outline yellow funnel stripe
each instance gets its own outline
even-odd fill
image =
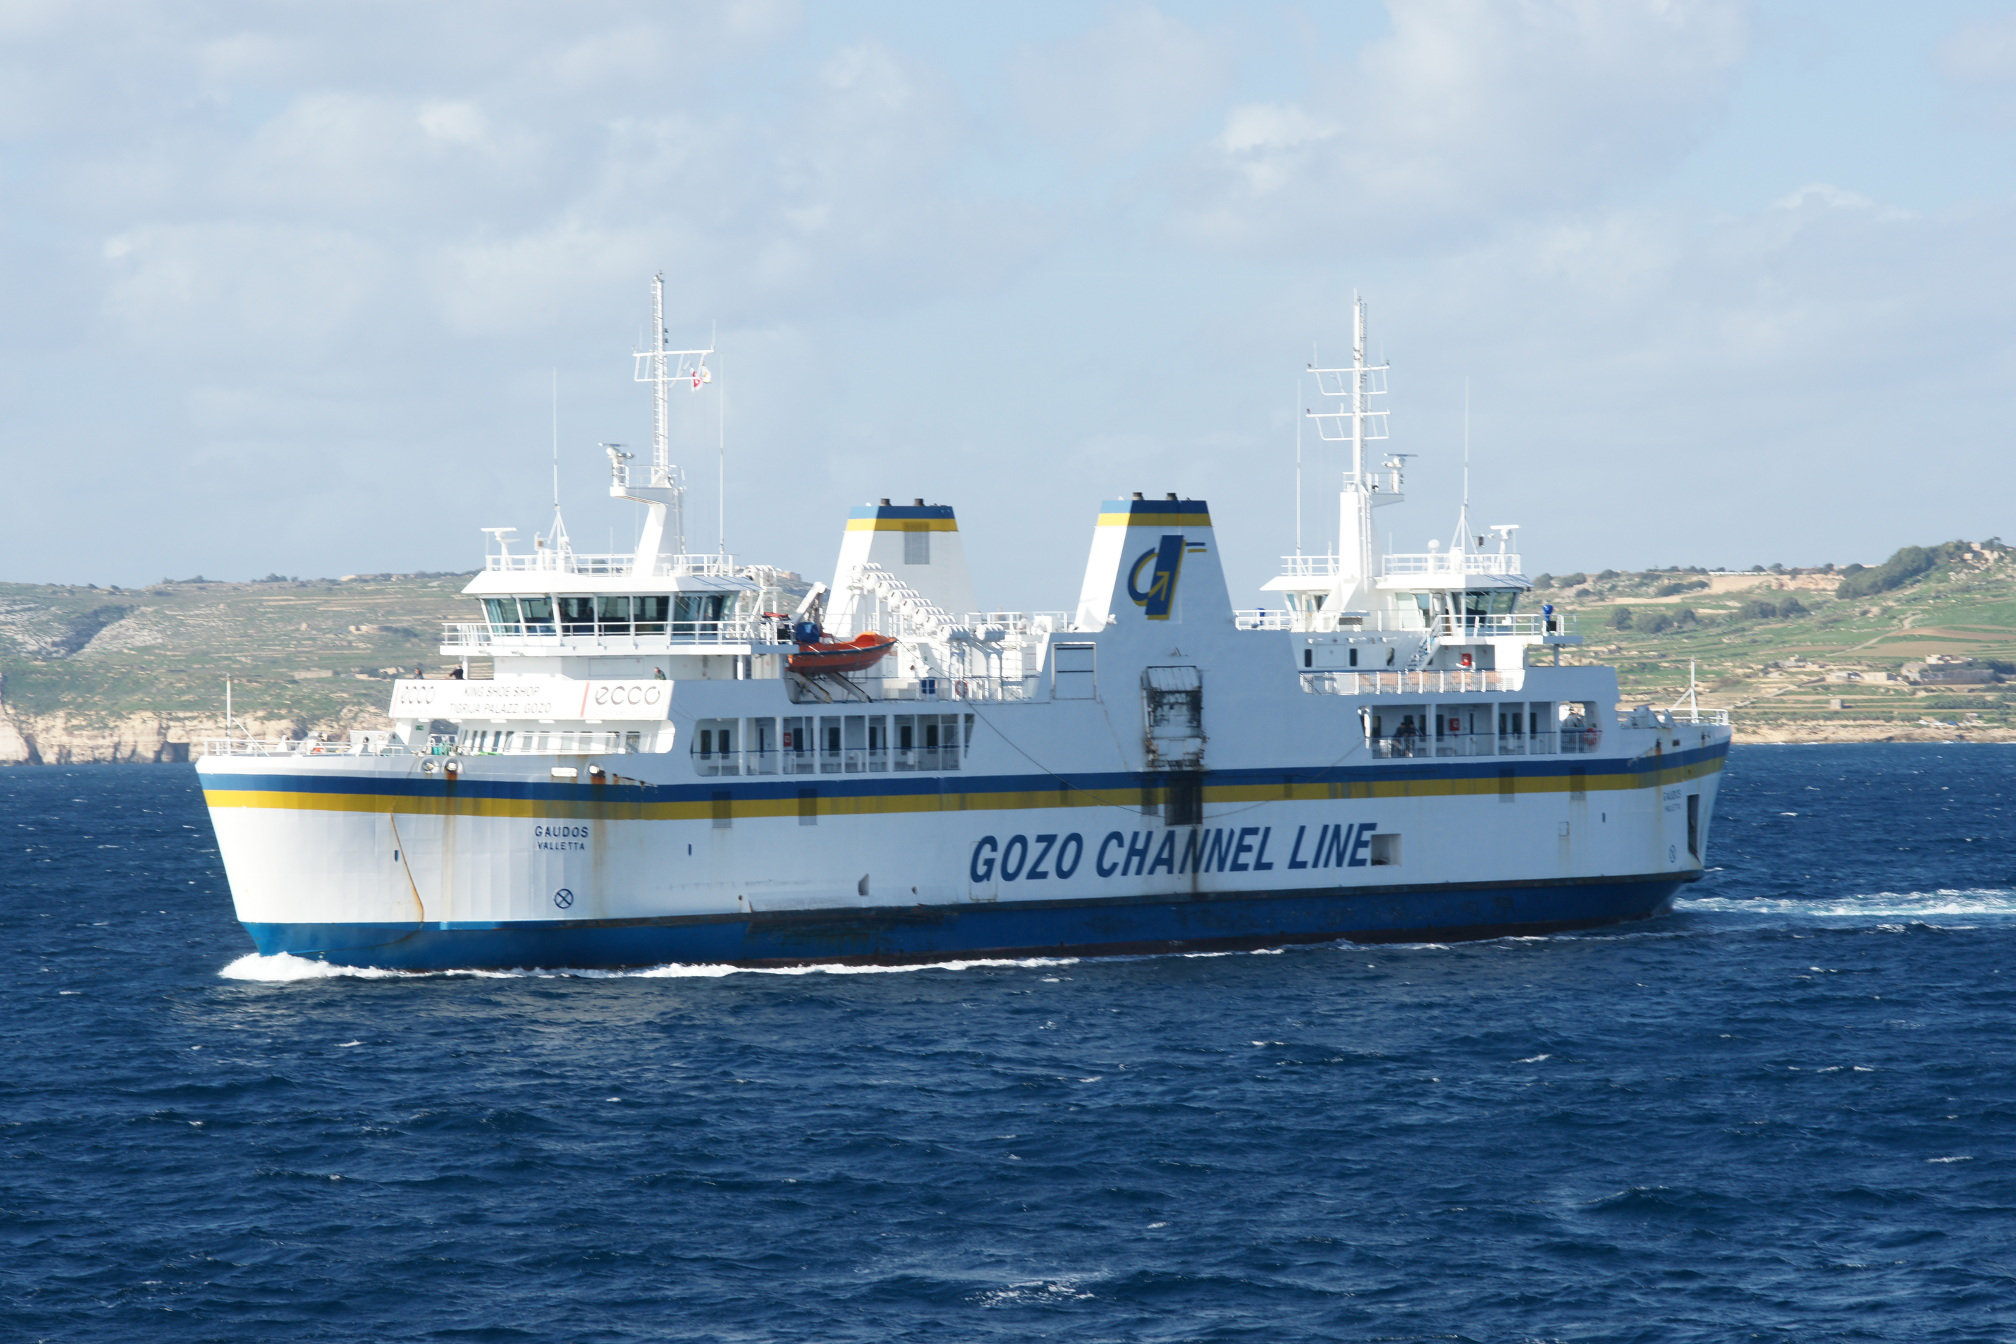
[[[847,521],[846,531],[905,532],[954,532],[958,530],[955,519],[945,518],[917,519],[889,518],[852,518]]]
[[[1103,527],[1111,526],[1132,527],[1211,527],[1209,513],[1193,512],[1138,513],[1103,513],[1098,516],[1097,525]]]

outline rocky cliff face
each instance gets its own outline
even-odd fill
[[[205,739],[222,737],[226,682],[235,689],[236,733],[262,738],[291,738],[389,726],[384,714],[392,678],[428,664],[442,674],[435,639],[441,621],[468,616],[458,576],[381,576],[340,581],[174,582],[138,589],[0,583],[0,764],[185,761],[201,754]]]
[[[17,713],[0,700],[0,765],[115,763],[170,763],[191,761],[203,753],[205,740],[226,736],[223,717],[138,713],[115,719],[84,719],[65,713],[30,715]],[[382,715],[346,714],[324,723],[239,716],[233,734],[257,739],[294,738],[321,733],[341,739],[353,728],[382,728],[390,725]]]

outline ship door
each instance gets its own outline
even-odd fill
[[[1700,841],[1700,793],[1689,793],[1686,799],[1687,845],[1689,853],[1698,863],[1702,856]]]
[[[1146,667],[1143,674],[1143,688],[1147,759],[1151,769],[1197,770],[1202,768],[1205,742],[1202,720],[1202,683],[1200,670],[1193,666]]]

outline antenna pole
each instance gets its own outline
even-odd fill
[[[1363,455],[1366,376],[1366,332],[1365,307],[1362,298],[1354,293],[1353,368],[1351,399],[1353,467],[1354,476],[1362,483],[1364,470]]]
[[[1303,555],[1303,468],[1302,415],[1298,412],[1301,404],[1299,380],[1295,389],[1295,399],[1290,409],[1296,424],[1295,449],[1294,495],[1295,515],[1295,552],[1297,556]]]
[[[723,557],[727,554],[725,548],[725,433],[726,417],[725,388],[717,388],[718,427],[717,431],[718,449],[717,476],[717,554]],[[718,344],[718,334],[710,334],[710,348]],[[717,351],[716,358],[717,373],[722,363]]]
[[[1372,570],[1371,537],[1372,498],[1365,473],[1364,450],[1369,371],[1367,363],[1366,334],[1366,306],[1362,297],[1353,291],[1353,363],[1351,383],[1351,418],[1353,485],[1352,506],[1355,512],[1355,537],[1357,553],[1354,559],[1358,582],[1370,585]]]
[[[670,372],[668,364],[669,336],[664,319],[664,274],[660,272],[653,277],[653,342],[651,354],[651,370],[654,389],[654,421],[652,486],[674,486],[670,456]],[[675,496],[668,509],[673,554],[684,554],[686,549],[682,499]]]
[[[654,388],[653,485],[666,485],[670,463],[669,448],[669,383],[666,366],[666,353],[669,343],[669,335],[664,325],[663,302],[664,279],[662,272],[654,275],[652,286],[653,303],[652,308],[653,331],[651,353],[651,366]]]
[[[1466,375],[1463,395],[1462,488],[1455,548],[1458,552],[1467,550],[1470,531],[1468,508],[1470,500],[1470,381]]]

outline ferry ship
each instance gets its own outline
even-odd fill
[[[653,284],[653,339],[636,364],[655,401],[650,465],[610,447],[611,494],[645,511],[633,553],[576,552],[558,521],[528,548],[493,528],[485,567],[467,587],[477,619],[448,628],[442,647],[456,674],[397,681],[387,731],[351,732],[348,741],[213,741],[198,766],[238,914],[258,950],[387,969],[618,968],[681,962],[764,966],[1246,949],[1326,941],[1443,941],[1576,930],[1657,916],[1703,870],[1717,785],[1730,740],[1726,714],[1620,707],[1614,670],[1559,661],[1580,640],[1571,614],[1529,609],[1512,527],[1469,528],[1416,554],[1383,551],[1375,515],[1403,499],[1403,456],[1367,457],[1386,434],[1386,366],[1367,363],[1364,305],[1354,302],[1351,365],[1310,369],[1320,438],[1347,447],[1335,554],[1288,556],[1269,610],[1234,609],[1208,504],[1177,493],[1136,493],[1088,508],[1089,554],[1075,609],[1043,614],[980,609],[951,505],[883,500],[851,510],[830,584],[684,547],[682,475],[671,459],[673,390],[709,388],[711,350],[670,348],[661,277]]]

